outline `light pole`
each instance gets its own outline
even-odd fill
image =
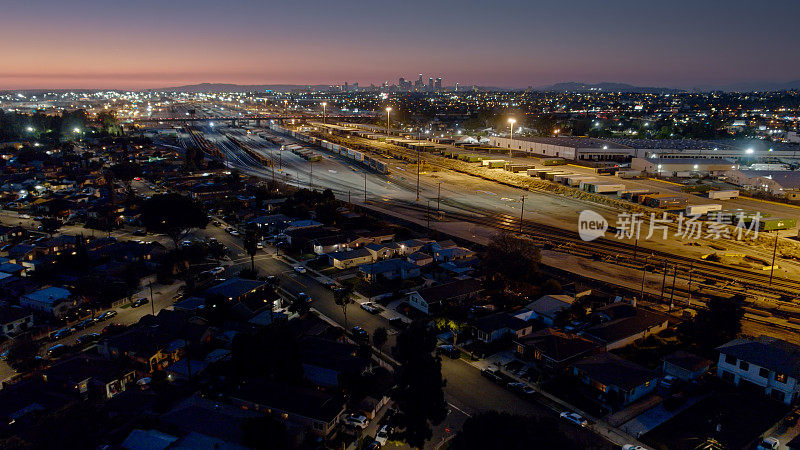
[[[438,184],[437,203],[437,214],[440,210],[440,206],[441,192],[441,187],[442,181],[439,181]]]
[[[323,124],[327,123],[326,122],[326,108],[327,104],[326,102],[322,102],[321,105],[323,109]]]
[[[416,197],[416,201],[419,202],[420,200],[420,159],[421,153],[419,148],[418,146],[417,153],[418,151],[417,164],[417,176]]]
[[[770,270],[769,286],[771,287],[772,282],[773,278],[775,264],[779,235],[777,230],[776,232],[776,236],[775,241],[772,258],[772,262]]]
[[[521,198],[521,208],[520,219],[519,232],[522,233],[523,227],[524,207],[525,198],[524,194]]]
[[[391,134],[390,131],[390,113],[392,110],[391,106],[386,108],[387,116],[387,135]]]
[[[512,118],[508,118],[508,122],[510,125],[510,136],[509,141],[510,139],[509,146],[509,156],[512,156],[513,133],[513,128],[516,121],[516,119]]]

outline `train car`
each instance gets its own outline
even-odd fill
[[[645,205],[650,207],[666,209],[667,208],[671,209],[684,208],[688,202],[688,198],[666,194],[661,194],[646,197]]]
[[[619,178],[626,179],[634,179],[640,177],[642,173],[640,170],[620,170],[616,172],[616,176]]]
[[[566,163],[565,159],[563,158],[543,158],[542,157],[541,162],[544,166],[552,166],[565,165]]]
[[[797,220],[793,218],[760,218],[758,221],[758,231],[763,232],[778,231],[791,229],[797,227]],[[742,221],[744,225],[749,226],[754,218]]]
[[[584,181],[580,183],[581,189],[591,193],[595,193],[606,194],[613,193],[615,194],[619,191],[625,189],[625,185],[611,182],[597,181]]]
[[[685,211],[685,215],[690,216],[698,216],[707,214],[714,211],[722,211],[722,204],[705,204],[703,205],[690,205],[686,206]]]
[[[740,195],[738,190],[720,190],[718,191],[709,191],[708,194],[709,199],[726,200],[736,198]]]

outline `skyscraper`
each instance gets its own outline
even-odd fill
[[[442,79],[441,77],[437,77],[435,83],[435,89],[438,90],[442,89]]]

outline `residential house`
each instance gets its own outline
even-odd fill
[[[441,262],[445,263],[472,258],[476,255],[476,252],[470,249],[462,247],[452,247],[446,248],[438,249],[433,252],[433,256],[436,262]]]
[[[582,335],[599,343],[607,350],[621,348],[650,335],[656,334],[666,329],[669,324],[669,316],[661,313],[644,310],[627,303],[615,303],[597,309],[590,317],[591,326],[581,331]]]
[[[430,244],[432,241],[428,239],[411,239],[403,241],[397,242],[398,250],[397,255],[408,256],[423,250],[423,248]]]
[[[357,237],[353,238],[348,244],[348,247],[353,248],[357,248],[372,243],[379,244],[393,240],[395,236],[394,232],[386,230],[379,230],[377,231],[364,231],[355,233]]]
[[[402,280],[418,277],[421,275],[420,267],[403,259],[389,259],[359,266],[359,274],[364,277],[367,281],[373,281],[380,278],[388,280],[393,280],[397,279]]]
[[[627,405],[656,390],[658,383],[658,376],[656,372],[645,368],[608,352],[603,352],[588,357],[577,362],[572,365],[572,372],[580,381],[589,386],[601,395],[603,401],[615,406]]]
[[[34,310],[53,315],[57,318],[63,317],[67,312],[70,307],[74,306],[75,302],[71,298],[71,292],[65,288],[57,287],[49,287],[23,295],[20,299],[20,305]]]
[[[237,277],[233,277],[204,291],[201,295],[206,298],[214,296],[219,296],[226,299],[231,302],[244,302],[250,299],[260,300],[267,297],[270,293],[268,284],[262,281],[250,280]]]
[[[712,361],[706,359],[692,353],[680,350],[663,357],[662,372],[663,375],[670,375],[682,380],[687,381],[698,379],[709,371]]]
[[[283,214],[274,214],[270,215],[260,216],[249,220],[248,225],[261,232],[262,235],[272,234],[276,234],[282,231],[286,228],[287,224],[295,220]]]
[[[433,263],[434,261],[433,256],[427,253],[420,251],[407,255],[406,260],[418,266],[423,267]]]
[[[461,304],[468,300],[472,300],[478,297],[483,290],[482,284],[479,280],[472,278],[462,279],[434,286],[422,288],[409,293],[407,300],[410,305],[424,313],[427,314],[441,310],[442,306],[447,305]]]
[[[319,255],[346,250],[348,239],[340,235],[333,235],[331,236],[317,238],[310,241],[311,249],[315,254]]]
[[[547,328],[515,340],[514,344],[516,353],[523,360],[537,363],[539,367],[555,371],[562,370],[572,363],[597,351],[600,347],[597,343],[572,333],[567,333],[551,328]]]
[[[340,251],[327,254],[330,265],[338,269],[345,269],[372,262],[373,260],[372,254],[366,248],[359,248],[349,251]]]
[[[134,370],[116,361],[109,361],[84,354],[64,361],[59,362],[45,370],[42,375],[43,380],[49,384],[59,386],[64,389],[87,397],[92,390],[98,394],[100,398],[109,399],[126,390],[128,384],[134,382],[136,378]]]
[[[363,246],[363,248],[367,249],[375,260],[390,258],[396,255],[398,250],[397,244],[393,243],[371,243]]]
[[[338,387],[348,379],[354,379],[365,372],[371,365],[371,359],[359,357],[359,347],[352,344],[314,337],[310,337],[302,340],[299,352],[305,377],[308,381],[323,388]]]
[[[510,336],[517,339],[532,333],[532,325],[525,321],[506,313],[501,312],[483,317],[475,321],[474,327],[477,339],[485,343],[489,343],[494,342],[506,337]]]
[[[345,402],[341,399],[320,391],[259,379],[254,379],[240,384],[230,396],[233,403],[243,408],[265,413],[284,423],[289,428],[298,428],[324,438],[329,436],[336,427],[340,418],[345,411]]]
[[[800,346],[780,339],[766,336],[761,336],[755,339],[741,338],[735,339],[717,348],[719,352],[719,358],[717,362],[717,376],[738,386],[746,385],[761,391],[772,398],[787,404],[791,404],[797,402],[800,391]]]
[[[575,299],[572,295],[545,295],[527,305],[525,309],[529,312],[528,320],[536,320],[549,327],[553,326],[556,319],[559,313],[570,308]]]
[[[33,315],[29,310],[16,306],[6,306],[4,307],[0,307],[0,336],[13,336],[29,329],[34,326]]]

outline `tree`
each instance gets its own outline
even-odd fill
[[[291,448],[286,428],[283,423],[270,416],[258,416],[245,419],[241,424],[242,436],[242,441],[247,447],[257,449],[270,449],[281,450]]]
[[[288,310],[293,313],[295,313],[302,317],[307,314],[310,310],[310,305],[306,299],[307,298],[301,298],[298,296],[293,296],[288,307]]]
[[[460,321],[448,318],[440,318],[436,320],[437,328],[447,330],[453,333],[453,345],[457,345],[458,333],[467,326],[466,324]]]
[[[741,323],[744,313],[742,306],[744,299],[740,297],[728,298],[712,298],[708,303],[708,309],[700,311],[693,322],[688,325],[690,340],[694,342],[706,352],[710,352],[718,346],[735,338],[741,330]]]
[[[254,262],[254,258],[258,251],[258,239],[256,235],[253,231],[248,231],[245,235],[243,242],[243,246],[245,250],[251,259],[251,271],[255,272]]]
[[[57,230],[61,228],[62,224],[60,220],[53,218],[49,217],[45,217],[40,220],[40,224],[44,232],[52,236]]]
[[[136,178],[142,175],[142,169],[138,164],[126,161],[114,165],[110,167],[110,170],[112,177],[122,183],[125,188],[126,192],[129,196],[133,193],[132,185],[132,181]]]
[[[507,450],[567,449],[568,450],[581,448],[577,443],[560,431],[557,421],[551,418],[537,418],[493,411],[478,414],[466,420],[461,430],[453,439],[450,446],[451,450],[482,450],[488,448],[500,448]]]
[[[144,226],[151,232],[158,232],[167,234],[173,241],[176,250],[181,239],[195,228],[204,228],[208,222],[208,217],[198,204],[188,197],[172,193],[154,195],[142,205],[141,220]]]
[[[482,262],[483,270],[489,280],[502,286],[511,283],[528,283],[539,276],[540,253],[538,247],[529,239],[519,238],[507,233],[500,233],[490,242],[485,251]]]
[[[234,338],[231,348],[231,354],[232,366],[236,375],[246,377],[264,377],[268,379],[295,384],[302,383],[303,377],[303,371],[297,339],[292,330],[283,324],[274,324],[261,329],[254,334],[240,333]]]
[[[381,352],[383,346],[388,340],[388,330],[384,327],[379,327],[374,330],[372,338],[373,343]]]
[[[421,448],[432,435],[432,426],[441,423],[447,415],[447,405],[444,398],[443,388],[445,384],[441,374],[441,360],[433,354],[436,344],[436,338],[426,322],[419,321],[413,323],[398,335],[395,353],[400,366],[397,373],[397,385],[391,396],[396,403],[400,412],[398,419],[399,424],[406,429],[405,440],[411,446]]]
[[[339,306],[342,310],[344,318],[346,329],[348,326],[347,313],[347,309],[349,305],[353,303],[351,296],[353,289],[352,285],[348,284],[344,284],[343,286],[338,288],[334,290],[334,298],[335,304]]]

